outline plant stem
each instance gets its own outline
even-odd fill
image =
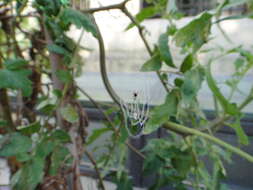
[[[143,30],[143,28],[133,16],[127,9],[125,6],[123,9],[121,9],[123,13],[125,13],[126,16],[129,17],[130,20],[134,23],[138,30],[140,36],[148,52],[151,57],[153,56],[153,53],[150,46],[149,45],[147,40],[144,35]],[[161,74],[160,71],[156,71],[156,73],[159,79],[167,92],[170,92],[170,90],[167,85],[167,84],[163,79]]]
[[[7,90],[3,88],[1,89],[0,90],[0,105],[2,108],[3,113],[3,117],[7,122],[10,130],[15,131],[15,125],[14,125],[11,113],[10,105],[7,91]],[[2,65],[2,61],[0,58],[0,68],[1,70],[3,66]]]
[[[109,123],[112,127],[115,133],[115,134],[119,136],[120,135],[118,131],[115,127],[111,119],[108,115],[98,103],[92,98],[91,97],[91,96],[82,89],[81,88],[77,86],[77,89],[87,97],[90,101],[91,102],[92,102],[104,116],[105,118]],[[145,155],[143,154],[133,146],[127,141],[125,143],[128,147],[130,149],[142,158],[145,159]]]
[[[99,28],[96,22],[94,17],[92,17],[97,30],[97,37],[99,45],[100,63],[100,70],[103,82],[105,86],[107,91],[111,97],[114,102],[119,106],[121,101],[119,97],[115,91],[114,90],[110,83],[109,79],[107,75],[106,64],[106,56],[104,44],[103,38]]]
[[[96,162],[92,154],[85,149],[85,154],[86,154],[88,158],[91,162],[93,165],[98,176],[100,186],[102,190],[106,190],[104,185],[103,180],[98,167]]]
[[[102,7],[94,8],[83,10],[82,11],[82,12],[87,14],[88,13],[92,14],[93,13],[102,11],[106,11],[114,9],[123,9],[125,7],[126,3],[130,1],[131,0],[126,0],[122,2],[117,4],[106,6]]]
[[[217,131],[224,122],[230,119],[231,119],[233,118],[229,115],[224,115],[223,117],[215,119],[212,123],[209,128],[210,129],[215,132]],[[238,108],[240,111],[246,107],[247,105],[253,101],[253,87],[252,87],[249,94],[245,99],[239,106]],[[202,130],[200,130],[204,132],[206,129]]]
[[[205,133],[201,132],[198,130],[186,127],[185,126],[170,122],[168,122],[164,124],[164,128],[171,130],[177,131],[183,133],[191,134],[192,135],[196,135],[202,137],[219,145],[222,146],[232,152],[246,159],[251,162],[253,162],[253,156],[229,144],[213,136],[211,136]]]

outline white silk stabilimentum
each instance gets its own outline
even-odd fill
[[[128,132],[131,137],[138,137],[142,135],[143,129],[145,126],[145,122],[147,121],[149,114],[149,104],[150,100],[148,84],[147,87],[143,90],[137,90],[132,93],[132,101],[128,103],[123,100],[120,101],[122,111],[123,111],[125,123],[125,126]]]

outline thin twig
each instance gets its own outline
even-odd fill
[[[80,11],[82,12],[88,14],[86,13],[92,14],[96,12],[105,11],[116,9],[123,9],[125,7],[126,3],[130,1],[131,0],[126,0],[122,2],[117,4],[107,6],[95,8],[92,8]]]
[[[208,128],[209,129],[210,129],[215,132],[219,130],[222,125],[225,122],[233,118],[229,115],[224,115],[223,117],[215,119]],[[247,105],[253,101],[253,86],[248,96],[245,99],[239,106],[238,108],[240,111],[244,109]],[[201,130],[202,132],[207,130],[206,128]]]
[[[127,9],[125,6],[123,9],[121,9],[123,13],[125,13],[126,16],[134,23],[138,30],[140,36],[148,52],[151,57],[153,56],[153,53],[151,47],[149,45],[147,40],[144,35],[143,30],[144,29],[134,17]],[[166,91],[169,92],[170,92],[170,90],[167,85],[165,81],[163,79],[160,71],[156,71],[156,73],[159,79],[163,85]]]
[[[85,154],[86,154],[88,158],[91,162],[92,163],[97,174],[100,186],[102,190],[106,190],[105,187],[104,182],[103,184],[103,180],[98,167],[96,161],[91,153],[89,152],[85,149]]]
[[[145,158],[147,157],[138,150],[131,144],[127,141],[127,142],[124,143],[134,152],[143,159],[147,159]]]
[[[24,15],[8,15],[0,16],[0,20],[7,19],[20,18],[35,17],[39,17],[39,15],[37,15],[36,11],[35,13],[31,13]]]
[[[91,96],[82,89],[81,88],[77,86],[76,88],[90,100],[90,102],[92,102],[104,116],[105,118],[109,123],[112,127],[116,135],[119,135],[119,133],[116,128],[115,128],[113,123],[111,119],[106,113],[100,105],[92,98],[91,97]],[[125,142],[125,143],[129,148],[130,149],[142,158],[145,159],[145,155],[143,154],[139,151],[133,146],[128,142]]]

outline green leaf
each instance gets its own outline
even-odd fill
[[[100,128],[98,129],[94,129],[92,132],[91,137],[90,135],[87,141],[88,146],[90,144],[91,144],[99,138],[99,137],[108,132],[112,130],[109,128]]]
[[[236,59],[233,64],[235,65],[235,69],[238,71],[244,64],[245,63],[244,59],[239,57],[239,58]]]
[[[59,12],[61,7],[61,2],[58,0],[36,0],[36,4],[35,5],[39,4],[38,9],[40,10],[44,13],[45,13],[49,16],[55,15],[54,16],[58,15]]]
[[[193,64],[193,55],[192,54],[188,54],[183,61],[181,65],[180,70],[183,74],[184,73],[192,68]]]
[[[75,123],[78,122],[79,118],[79,116],[77,112],[73,106],[69,105],[67,105],[67,106],[60,109],[60,112],[63,118],[67,121],[71,123]]]
[[[77,27],[80,28],[84,28],[86,31],[91,32],[94,37],[97,37],[97,31],[96,27],[93,23],[89,16],[90,15],[84,14],[76,10],[69,8],[67,8],[63,10],[63,13],[61,17],[61,20],[67,24],[73,24]]]
[[[58,70],[56,73],[57,76],[62,82],[67,83],[68,83],[72,81],[72,76],[70,72],[68,71],[62,70]]]
[[[16,133],[11,133],[8,139],[7,137],[6,140],[1,147],[0,152],[0,156],[6,157],[13,156],[23,153],[24,153],[30,150],[32,146],[32,141],[29,137],[21,135],[22,134]]]
[[[19,70],[24,68],[24,65],[25,67],[28,63],[26,60],[19,58],[15,59],[9,59],[4,62],[4,65],[6,69],[11,70]]]
[[[221,105],[224,111],[227,113],[231,115],[236,115],[240,112],[239,111],[236,105],[229,102],[228,101],[223,95],[220,91],[216,84],[216,83],[212,76],[211,71],[211,63],[210,61],[206,70],[206,77],[207,83],[212,92],[217,99]]]
[[[225,160],[226,162],[231,163],[232,163],[231,157],[232,153],[229,151],[218,146],[213,144],[211,147],[212,151],[214,152],[212,153],[219,157]]]
[[[200,49],[203,44],[207,42],[209,34],[210,34],[211,20],[212,16],[211,14],[204,12],[199,18],[195,19],[185,26],[177,31],[174,38],[175,41],[177,46],[179,46],[183,48],[187,48],[192,49],[192,50],[194,54],[198,49]]]
[[[35,190],[37,185],[41,182],[42,182],[44,174],[44,159],[38,157],[34,157],[31,161],[27,163],[16,173],[14,175],[11,180],[12,189],[15,190]]]
[[[0,118],[0,128],[5,126],[9,123],[5,120],[1,120]]]
[[[163,33],[165,34],[161,34],[158,41],[158,48],[160,52],[161,58],[167,65],[171,67],[175,67],[175,64],[174,66],[173,61],[170,51],[168,44],[168,37],[167,33]]]
[[[51,159],[51,163],[49,173],[52,176],[54,176],[58,174],[58,170],[62,167],[62,164],[66,161],[66,157],[71,154],[70,153],[69,151],[66,147],[62,146],[57,146],[52,153]]]
[[[248,145],[249,144],[249,140],[248,137],[242,127],[240,122],[240,118],[238,116],[236,120],[236,121],[228,125],[231,127],[235,130],[236,134],[239,139],[239,143],[244,145]]]
[[[142,71],[144,72],[157,71],[161,68],[162,64],[161,65],[160,55],[158,54],[156,54],[152,56],[150,60],[147,61],[142,65],[141,70]]]
[[[47,46],[47,48],[50,52],[59,54],[64,55],[69,55],[70,53],[64,48],[56,44],[51,44]]]
[[[172,116],[176,116],[178,103],[177,91],[172,91],[172,92],[168,94],[166,98],[165,103],[161,105],[154,108],[155,109],[151,111],[150,118],[147,123],[144,129],[144,133],[146,134],[150,134],[151,133],[157,129],[164,123],[169,120],[169,117]]]
[[[184,82],[184,80],[180,78],[176,78],[174,81],[174,84],[178,87],[180,88],[183,84]]]
[[[117,186],[117,189],[115,190],[133,190],[133,183],[131,177],[125,172],[123,172],[121,176],[119,177],[121,178],[117,178],[112,181],[116,181],[115,182]]]
[[[54,130],[50,136],[50,139],[60,141],[60,142],[65,143],[71,142],[71,139],[68,133],[62,130],[55,130],[55,132]]]
[[[230,53],[239,53],[242,57],[246,57],[245,58],[251,67],[253,64],[253,54],[251,52],[244,49],[240,47],[238,47],[233,49],[232,49],[227,52]]]
[[[120,134],[119,143],[123,143],[121,144],[125,143],[129,136],[129,132],[127,131],[126,127],[121,126],[120,129]],[[134,132],[133,134],[135,134]]]
[[[69,3],[69,0],[60,0],[63,5],[69,5],[70,1]]]
[[[31,157],[28,153],[24,152],[25,153],[21,153],[17,155],[16,154],[16,159],[20,162],[25,162],[31,159]]]
[[[146,7],[142,9],[141,10],[135,17],[135,20],[139,23],[140,23],[146,19],[152,17],[156,15],[154,14],[156,14],[158,10],[153,6],[149,6],[151,7]],[[135,26],[135,25],[136,24],[132,23],[130,24],[129,24],[125,30],[128,30]]]
[[[56,142],[51,140],[51,141],[47,139],[42,140],[36,147],[35,150],[35,156],[39,158],[44,159],[52,152],[57,144]]]
[[[192,156],[190,152],[190,150],[187,150],[177,153],[176,158],[172,160],[173,167],[178,171],[181,176],[186,176],[189,172],[192,166],[196,165],[195,164],[194,158]]]
[[[28,76],[32,73],[30,72],[32,71],[23,69],[21,70],[14,70],[4,69],[0,69],[0,88],[8,88],[16,90],[22,90],[23,95],[26,96],[30,96],[32,92],[32,83],[29,79]]]
[[[17,128],[19,132],[20,131],[22,134],[27,135],[33,135],[31,134],[36,133],[40,130],[41,126],[39,122],[34,122],[34,123],[24,126],[20,126]]]
[[[181,87],[181,92],[183,101],[187,104],[191,103],[191,102],[197,95],[197,94],[201,87],[202,83],[204,79],[205,72],[203,68],[201,66],[197,66],[197,67],[193,69],[186,72],[185,75],[184,82],[182,86]]]

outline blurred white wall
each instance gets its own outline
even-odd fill
[[[96,19],[104,38],[107,54],[107,59],[109,71],[116,72],[138,72],[140,67],[149,57],[143,43],[140,38],[136,27],[128,31],[124,31],[130,21],[120,10],[107,11],[99,12],[95,14]],[[221,25],[222,28],[227,34],[233,43],[231,43],[226,40],[216,25],[212,27],[211,41],[202,48],[216,48],[220,47],[227,48],[242,45],[247,48],[253,45],[253,39],[252,35],[253,23],[253,19],[241,19],[239,20],[231,20],[222,22]],[[86,58],[86,63],[85,70],[95,72],[99,70],[98,65],[98,50],[97,41],[89,35],[85,35],[82,40],[81,44],[87,47],[91,47],[93,51],[87,53],[83,52],[83,54]],[[146,37],[151,45],[157,42],[159,35],[165,30],[169,22],[163,19],[149,19],[141,24],[146,27],[147,31]],[[228,56],[220,60],[220,66],[216,64],[215,73],[219,75],[231,70],[231,63],[233,60],[234,56]],[[171,45],[171,50],[174,60],[178,66],[182,60],[185,55],[180,55],[180,48],[175,47],[172,40]],[[121,0],[93,0],[91,3],[91,7],[95,7],[104,6],[121,2]],[[132,0],[127,4],[130,11],[135,15],[140,9],[140,0]],[[188,17],[175,22],[180,27],[185,25],[193,19],[193,17]],[[70,35],[77,39],[80,31],[75,30],[70,33]],[[206,55],[200,55],[200,60],[204,63],[207,59]]]
[[[143,88],[145,81],[149,81],[154,97],[152,103],[160,103],[164,101],[165,94],[162,86],[154,73],[147,74],[145,73],[139,73],[139,69],[144,62],[150,58],[141,39],[136,28],[126,31],[125,29],[131,21],[125,15],[118,10],[99,12],[95,14],[96,19],[102,33],[105,43],[106,48],[107,68],[110,73],[109,77],[113,86],[120,96],[125,98],[129,98],[134,90]],[[253,29],[253,19],[241,19],[239,20],[231,20],[222,22],[221,27],[227,34],[231,40],[231,43],[226,40],[216,25],[212,26],[210,42],[202,47],[205,49],[214,48],[218,50],[220,46],[227,49],[242,45],[246,48],[252,47],[253,43],[252,31]],[[97,72],[99,72],[99,62],[98,45],[96,40],[89,34],[84,36],[81,42],[82,45],[94,49],[90,52],[81,52],[85,59],[84,74],[78,80],[79,84],[97,99],[105,101],[111,100],[104,88],[102,81]],[[157,41],[161,33],[165,31],[169,21],[162,19],[149,19],[141,24],[146,27],[147,31],[146,36],[152,47]],[[229,55],[219,60],[213,67],[214,75],[223,77],[233,71],[233,62],[238,55]],[[212,97],[206,85],[203,86],[200,96],[203,107],[207,108],[211,108],[212,104]],[[180,48],[176,47],[172,40],[170,44],[174,62],[179,66],[185,55],[180,55]],[[93,0],[90,5],[93,7],[103,6],[120,2],[122,0],[100,0],[100,2]],[[135,15],[140,9],[140,0],[133,0],[128,3],[129,10]],[[253,76],[252,74],[241,83],[242,90],[247,94],[250,86],[250,82]],[[178,27],[182,27],[191,21],[195,17],[187,17],[176,22]],[[216,53],[204,54],[199,55],[200,61],[203,65],[207,62],[210,56],[214,56],[218,51]],[[80,31],[74,30],[69,34],[77,39],[79,35]],[[228,89],[221,86],[222,89],[225,94],[228,94]],[[236,99],[239,103],[243,95],[238,95]],[[247,111],[252,111],[252,106],[247,107]]]

